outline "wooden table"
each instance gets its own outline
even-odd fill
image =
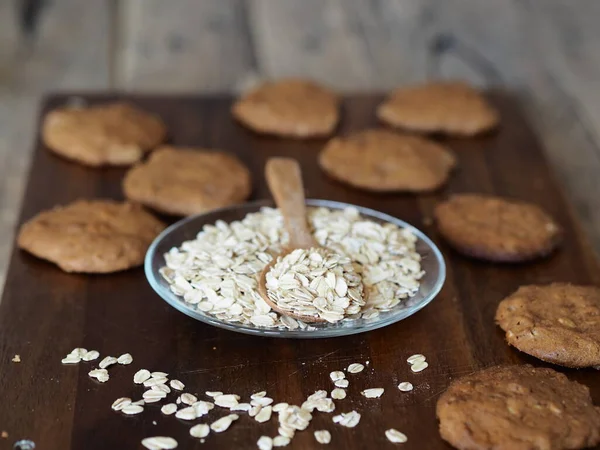
[[[34,3],[28,1],[0,0],[0,233],[0,286],[4,278],[33,145],[36,115],[40,97],[50,89],[78,89],[181,93],[234,92],[260,78],[293,75],[307,75],[345,92],[388,89],[396,85],[433,78],[461,77],[481,86],[501,86],[516,93],[538,135],[596,251],[600,250],[600,211],[597,198],[600,169],[600,93],[596,82],[600,78],[599,29],[600,3],[594,0],[561,0],[506,2],[482,2],[474,0],[327,0],[169,0],[96,0],[89,2],[62,0],[45,1],[42,10],[30,10],[20,16],[19,6]],[[48,423],[48,428],[60,428],[61,424]],[[83,313],[76,306],[72,314]]]
[[[393,446],[385,439],[384,430],[394,427],[410,436],[403,449],[449,449],[438,435],[434,404],[452,379],[495,364],[523,364],[549,366],[508,346],[493,319],[498,302],[522,285],[559,281],[600,285],[600,268],[534,137],[514,100],[502,93],[491,96],[503,119],[500,131],[476,139],[445,139],[457,156],[458,167],[444,190],[426,195],[381,195],[355,190],[329,179],[317,166],[317,155],[326,140],[293,141],[255,135],[234,122],[230,113],[230,98],[189,96],[127,97],[138,105],[164,117],[173,144],[222,148],[235,153],[249,166],[254,178],[252,199],[263,199],[269,196],[262,172],[266,159],[275,156],[293,156],[302,164],[308,196],[367,206],[409,222],[426,233],[438,244],[447,263],[448,275],[440,295],[420,312],[402,322],[367,333],[315,341],[268,338],[244,335],[199,323],[169,306],[152,291],[141,268],[110,275],[90,276],[64,273],[52,265],[17,250],[12,255],[0,312],[0,429],[9,432],[9,438],[0,440],[0,450],[8,450],[16,439],[29,438],[44,450],[76,450],[135,449],[144,437],[162,435],[176,437],[180,449],[210,448],[255,449],[259,435],[277,435],[277,417],[261,425],[245,414],[225,434],[211,434],[204,445],[189,437],[190,423],[162,415],[157,405],[150,405],[140,416],[126,417],[110,409],[111,402],[123,396],[139,399],[144,389],[131,383],[134,372],[142,368],[164,371],[186,383],[186,391],[202,396],[206,389],[238,394],[247,400],[251,393],[264,390],[276,401],[299,405],[316,390],[334,388],[328,374],[355,362],[370,363],[363,373],[351,375],[347,399],[336,401],[336,414],[355,410],[363,414],[359,425],[351,430],[332,423],[331,414],[317,413],[308,430],[297,433],[289,449],[315,449],[314,430],[329,429],[334,437],[328,449],[362,449]],[[564,228],[564,245],[550,257],[530,264],[502,265],[472,261],[451,250],[438,235],[431,219],[433,206],[450,194],[471,191],[510,196],[536,203],[548,211]],[[38,142],[20,221],[27,220],[39,211],[80,198],[121,198],[122,168],[92,169],[66,161],[52,154]],[[76,346],[99,350],[103,356],[131,352],[133,364],[109,368],[110,380],[103,385],[87,377],[98,361],[72,366],[60,365],[60,359]],[[376,125],[374,111],[382,96],[351,96],[344,101],[340,134]],[[600,380],[596,370],[563,370],[569,378],[589,386],[595,403],[600,405]],[[414,353],[425,353],[431,366],[419,374],[412,374],[405,359]],[[380,399],[363,399],[360,390],[382,386],[386,391]],[[63,95],[46,102],[42,113],[68,101]],[[400,381],[412,381],[416,390],[407,394],[396,389]],[[204,421],[210,423],[229,412],[217,407]],[[88,99],[97,102],[116,98],[104,95]],[[15,353],[21,355],[21,362],[10,362]]]
[[[190,0],[95,0],[89,3],[76,0],[45,1],[42,10],[28,10],[19,21],[19,6],[37,2],[19,0],[0,1],[0,231],[4,237],[0,243],[0,286],[2,283],[32,147],[34,119],[40,95],[50,89],[112,89],[151,92],[232,92],[258,78],[305,74],[343,91],[383,90],[399,84],[441,77],[461,77],[482,86],[500,85],[516,91],[549,154],[552,163],[577,210],[596,251],[600,250],[600,210],[597,198],[600,168],[600,92],[596,83],[600,76],[600,29],[596,24],[600,13],[600,3],[595,0],[561,0],[505,2],[483,2],[475,0]]]

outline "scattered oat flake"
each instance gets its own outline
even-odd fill
[[[291,439],[289,437],[281,435],[279,435],[274,438],[273,439],[273,446],[276,447],[280,447],[287,446],[290,442]]]
[[[426,359],[426,357],[424,355],[420,354],[415,354],[407,358],[407,362],[412,365],[418,362],[425,361]]]
[[[1,437],[4,438],[8,438],[9,435],[7,431],[2,431],[1,433]]]
[[[315,439],[316,439],[318,443],[323,444],[329,444],[331,441],[331,435],[329,431],[325,430],[319,430],[314,432]]]
[[[134,378],[133,379],[135,384],[141,384],[145,382],[147,380],[151,378],[151,373],[146,369],[142,369],[140,370],[134,374]]]
[[[346,398],[346,392],[344,389],[338,388],[336,388],[331,391],[331,398],[333,399],[340,400]]]
[[[133,403],[125,407],[120,411],[125,414],[130,415],[138,414],[144,411],[144,407],[138,404],[133,404]]]
[[[285,425],[282,425],[278,430],[279,435],[285,436],[290,438],[291,439],[293,438],[295,433],[295,429],[293,428],[291,428]]]
[[[102,369],[105,369],[111,365],[117,363],[117,358],[116,358],[112,356],[107,356],[99,363],[99,367]]]
[[[183,420],[193,420],[197,418],[197,415],[196,408],[192,406],[188,406],[188,407],[180,409],[175,413],[175,417],[176,417]]]
[[[269,405],[273,403],[273,399],[269,397],[257,397],[259,398],[252,399],[250,403],[251,403],[252,406],[265,406]]]
[[[117,360],[118,364],[125,365],[131,364],[133,361],[132,355],[128,353],[126,353],[121,355],[117,358]]]
[[[89,351],[87,349],[83,348],[74,348],[70,353],[70,355],[76,356],[80,356],[78,357],[81,358]]]
[[[272,408],[272,411],[275,412],[279,412],[285,410],[289,405],[290,404],[283,402],[275,404]]]
[[[95,369],[91,370],[88,374],[91,378],[94,378],[98,381],[102,383],[108,381],[109,377],[108,371],[106,369],[102,368],[100,369]]]
[[[159,371],[155,371],[151,373],[151,376],[154,378],[166,378],[168,377],[168,373],[163,372]]]
[[[149,437],[142,440],[141,442],[143,446],[150,450],[166,450],[175,449],[178,445],[177,441],[171,437],[159,436],[154,437]]]
[[[164,384],[169,380],[165,377],[152,377],[143,382],[144,387],[151,387],[160,384]]]
[[[317,390],[307,398],[307,401],[314,401],[322,399],[327,397],[327,391],[323,390]]]
[[[80,362],[81,361],[81,357],[77,355],[74,355],[70,354],[61,360],[62,365],[63,364],[76,364]]]
[[[181,394],[180,399],[181,397],[181,402],[188,405],[192,405],[198,401],[197,397],[192,394],[188,393],[183,393],[185,394]]]
[[[350,373],[354,373],[352,374],[358,373],[363,371],[365,367],[363,364],[357,363],[353,363],[348,366],[347,371]]]
[[[221,432],[225,431],[229,428],[233,421],[237,420],[240,417],[236,414],[230,414],[219,419],[211,424],[210,427],[214,432]]]
[[[252,407],[253,406],[249,403],[239,403],[229,408],[232,411],[241,411],[248,412]]]
[[[200,438],[204,438],[208,435],[210,431],[210,427],[206,424],[197,424],[190,429],[189,432],[192,437]]]
[[[252,406],[250,410],[248,412],[249,416],[252,417],[256,416],[260,411],[262,408],[262,406],[258,405],[254,406]]]
[[[426,361],[422,361],[417,363],[416,363],[411,366],[411,371],[416,373],[422,371],[428,367],[428,363]]]
[[[413,390],[413,386],[412,383],[408,382],[401,382],[398,386],[399,391],[408,392]]]
[[[195,403],[191,406],[195,408],[197,417],[200,417],[208,413],[210,410],[214,409],[214,404],[210,402],[203,401],[199,401]]]
[[[226,408],[230,408],[238,404],[240,396],[233,394],[225,394],[214,397],[214,401],[215,405]]]
[[[176,380],[171,380],[169,384],[170,384],[171,388],[176,389],[174,390],[182,391],[185,387],[185,386],[181,381],[174,379]]]
[[[272,407],[270,406],[264,406],[258,413],[254,418],[257,422],[262,423],[266,422],[271,419],[272,411]]]
[[[165,384],[161,384],[152,386],[151,387],[152,390],[161,391],[167,394],[171,392],[171,389]]]
[[[330,377],[333,382],[340,380],[345,378],[345,374],[341,371],[334,371],[330,373]]]
[[[370,388],[362,391],[361,393],[364,397],[369,398],[379,398],[384,392],[384,388]]]
[[[262,391],[252,394],[250,398],[253,399],[265,397],[267,393],[265,392],[267,391]]]
[[[166,404],[161,407],[161,412],[166,415],[170,415],[174,414],[177,410],[177,405],[174,403],[168,403],[170,404]]]
[[[388,440],[393,443],[403,443],[407,442],[407,436],[403,433],[395,429],[389,429],[385,431],[385,434]]]
[[[85,361],[89,361],[96,360],[98,357],[99,359],[100,354],[98,351],[94,350],[90,350],[83,355],[81,359]]]
[[[131,404],[131,399],[126,397],[122,397],[115,400],[111,406],[112,409],[116,411],[120,411],[121,410],[125,407]]]
[[[333,422],[341,425],[347,427],[355,427],[359,423],[361,416],[357,411],[352,411],[347,413],[343,413],[332,418]]]
[[[346,379],[339,379],[334,382],[334,385],[339,388],[347,388],[349,385],[349,381]]]
[[[266,436],[262,436],[258,439],[257,444],[257,446],[259,450],[271,450],[273,446],[273,439],[270,437]]]
[[[15,354],[13,358],[12,357],[12,362],[19,363],[21,362],[21,359],[19,354]]]
[[[149,389],[142,394],[143,398],[146,403],[154,403],[159,401],[163,399],[168,395],[164,392],[159,390]]]
[[[213,398],[218,396],[223,395],[223,392],[217,391],[206,391],[205,394],[210,397],[214,397]]]

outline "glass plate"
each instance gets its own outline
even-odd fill
[[[432,301],[442,288],[446,274],[445,262],[440,251],[424,233],[403,221],[383,213],[362,207],[334,201],[309,199],[307,205],[313,207],[325,207],[331,209],[342,209],[351,206],[357,209],[361,215],[379,223],[389,222],[404,228],[410,228],[417,238],[416,249],[422,257],[421,264],[426,273],[421,280],[420,289],[414,297],[404,300],[390,311],[382,312],[374,318],[343,321],[336,323],[312,324],[316,330],[302,330],[272,329],[226,322],[204,313],[186,302],[180,297],[171,292],[168,284],[159,273],[159,269],[165,265],[164,254],[174,247],[179,247],[185,240],[193,240],[205,224],[214,224],[218,219],[229,223],[236,220],[241,220],[247,213],[258,212],[263,206],[274,206],[272,201],[258,201],[220,209],[203,214],[186,218],[170,226],[157,237],[149,248],[145,258],[144,268],[146,276],[151,286],[165,301],[178,310],[195,319],[214,326],[237,332],[255,335],[284,338],[324,338],[349,335],[365,332],[390,325],[408,317],[420,310]]]

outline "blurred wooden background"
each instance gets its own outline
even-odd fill
[[[495,86],[516,92],[547,150],[557,172],[584,223],[595,249],[600,250],[600,90],[600,26],[600,3],[596,0],[510,0],[493,2],[478,0],[51,0],[0,0],[0,233],[0,287],[2,283],[29,163],[39,98],[49,90],[108,90],[151,92],[234,92],[260,78],[299,75],[312,77],[343,91],[385,90],[400,84],[435,78],[461,77],[481,86]]]

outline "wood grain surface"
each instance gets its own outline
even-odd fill
[[[0,310],[0,427],[9,437],[0,440],[0,450],[12,449],[15,441],[28,438],[43,450],[137,449],[143,437],[164,435],[176,437],[180,448],[255,448],[260,435],[276,435],[276,417],[261,425],[244,414],[225,434],[211,434],[204,445],[188,435],[190,423],[162,415],[157,404],[149,405],[142,415],[127,417],[109,408],[118,396],[140,397],[144,389],[132,383],[133,374],[140,368],[164,371],[186,383],[186,391],[200,394],[209,389],[247,396],[263,389],[277,401],[299,404],[316,389],[332,389],[328,373],[353,363],[371,361],[365,372],[350,376],[349,397],[336,402],[336,413],[356,410],[363,415],[357,428],[349,429],[331,423],[331,415],[317,412],[308,430],[297,434],[289,448],[319,448],[311,432],[324,428],[332,431],[331,449],[395,448],[385,439],[384,430],[393,427],[407,434],[406,449],[449,449],[439,438],[434,410],[437,399],[452,379],[498,363],[526,363],[548,366],[509,347],[492,319],[498,302],[522,284],[561,281],[600,285],[600,272],[591,248],[546,161],[545,155],[513,98],[497,91],[491,98],[500,109],[503,121],[499,132],[482,138],[445,141],[457,154],[459,167],[446,190],[430,195],[375,195],[351,189],[329,180],[317,167],[316,156],[324,140],[292,141],[257,136],[233,122],[228,112],[230,100],[224,97],[128,96],[138,105],[161,115],[166,120],[174,144],[219,147],[236,153],[255,173],[253,199],[267,198],[268,192],[262,173],[268,156],[291,156],[297,158],[303,167],[308,197],[343,201],[370,207],[401,218],[423,230],[440,246],[448,264],[448,278],[440,296],[422,311],[397,324],[365,334],[324,340],[283,340],[248,336],[206,326],[172,309],[151,290],[141,268],[108,276],[71,275],[18,250],[13,251]],[[535,202],[549,211],[565,228],[565,245],[550,258],[528,265],[494,265],[466,259],[453,252],[439,238],[430,220],[434,204],[451,193],[471,191],[493,193]],[[92,170],[64,160],[50,153],[37,141],[20,223],[46,208],[80,198],[122,198],[120,185],[123,169]],[[114,356],[130,351],[134,364],[109,368],[110,380],[103,385],[93,381],[86,373],[99,362],[68,366],[60,364],[61,358],[78,345]],[[374,111],[380,96],[353,96],[344,100],[341,134],[375,124]],[[596,370],[562,370],[572,379],[590,386],[595,403],[600,405],[600,379]],[[405,359],[413,353],[425,353],[430,365],[424,372],[412,374]],[[368,387],[383,387],[387,390],[381,399],[365,399],[359,392]],[[42,113],[65,102],[68,96],[57,95],[44,104]],[[395,388],[402,381],[412,381],[416,390],[406,394]],[[225,413],[218,407],[207,416],[209,422]],[[94,102],[117,98],[97,95],[85,97]],[[10,362],[19,353],[22,363]]]
[[[95,0],[91,3],[74,0],[0,0],[0,233],[7,238],[0,241],[0,287],[7,267],[11,238],[18,215],[35,132],[34,119],[41,95],[51,89],[114,89],[127,92],[172,93],[233,92],[259,79],[295,75],[312,77],[346,93],[369,90],[385,90],[397,85],[437,78],[460,77],[480,86],[499,86],[516,91],[527,115],[548,152],[548,156],[597,252],[600,248],[600,211],[597,198],[600,168],[600,91],[596,87],[600,76],[599,29],[600,2],[593,0],[564,0],[493,2],[474,0],[240,0],[169,0]]]

